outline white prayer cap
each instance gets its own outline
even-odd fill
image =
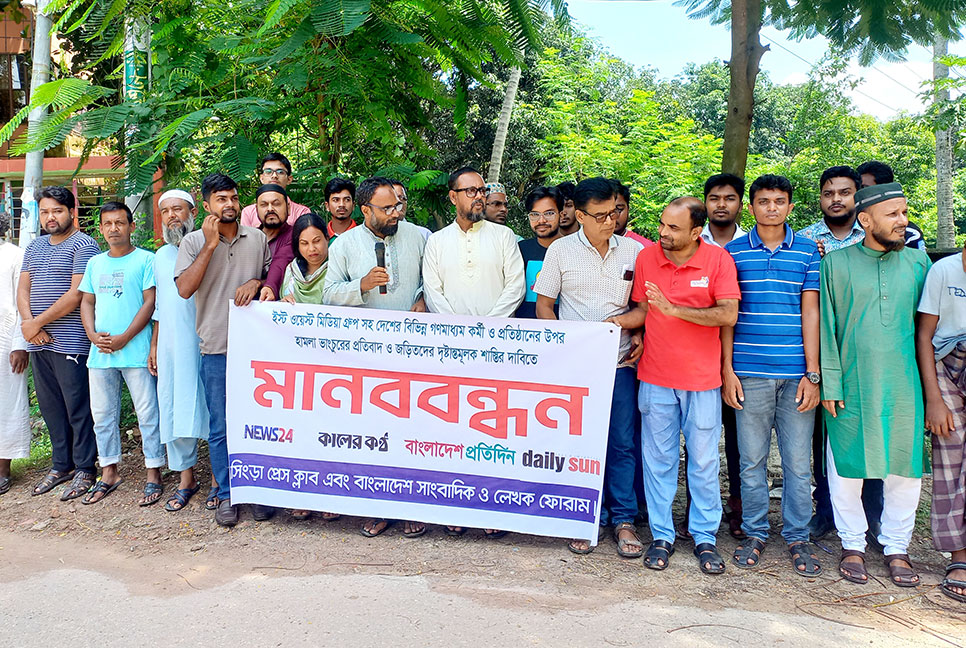
[[[171,198],[177,198],[186,201],[191,207],[195,207],[195,202],[191,194],[186,191],[178,189],[174,189],[164,192],[160,197],[158,202],[159,208],[165,200]]]

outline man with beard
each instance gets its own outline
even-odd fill
[[[324,190],[325,206],[330,215],[330,219],[327,228],[328,241],[330,246],[338,236],[357,226],[352,217],[354,209],[355,184],[346,178],[334,178],[326,184]]]
[[[731,241],[746,235],[746,233],[738,224],[741,215],[745,183],[743,179],[730,173],[723,173],[708,177],[704,187],[704,200],[708,216],[708,222],[702,230],[701,237],[705,242],[722,248]]]
[[[638,242],[645,248],[652,246],[654,242],[638,234],[629,228],[630,217],[629,208],[631,197],[630,188],[617,179],[610,179],[609,181],[614,188],[617,214],[617,220],[614,233],[619,236],[626,237]]]
[[[274,184],[264,184],[256,192],[256,207],[260,224],[259,228],[265,234],[272,257],[272,261],[265,283],[260,292],[259,301],[274,301],[280,296],[280,290],[286,269],[294,258],[294,252],[292,244],[292,226],[288,222],[288,194],[282,186]]]
[[[434,233],[426,243],[423,261],[423,285],[426,304],[429,312],[510,318],[525,297],[525,281],[523,263],[514,233],[508,228],[484,220],[486,190],[482,176],[474,168],[462,167],[449,176],[449,200],[455,206],[456,220],[448,226]],[[466,531],[461,527],[447,527],[448,535],[460,536]],[[505,532],[486,528],[487,537],[500,538]]]
[[[240,212],[237,185],[231,178],[218,173],[207,176],[202,182],[203,206],[208,214],[203,221],[202,230],[187,234],[180,245],[174,274],[179,295],[186,300],[196,294],[196,328],[200,342],[201,359],[200,372],[209,411],[209,452],[213,476],[218,485],[218,504],[215,515],[216,522],[223,526],[234,526],[238,520],[238,511],[231,505],[226,434],[226,363],[228,328],[228,300],[233,299],[236,306],[247,306],[258,294],[271,262],[271,254],[264,234],[256,229],[240,225],[237,221]],[[268,507],[252,506],[256,519],[267,519],[273,510]]]
[[[79,289],[88,261],[100,251],[95,240],[75,227],[73,213],[76,198],[64,187],[46,187],[39,195],[39,220],[47,234],[32,241],[26,249],[17,291],[17,304],[22,320],[22,334],[27,341],[38,403],[49,433],[52,449],[52,466],[32,491],[33,496],[45,493],[73,476],[73,480],[60,496],[63,501],[82,496],[94,485],[96,445],[90,408],[90,396],[87,363],[90,347],[80,316],[81,294]]]
[[[863,188],[855,194],[855,212],[866,234],[863,243],[828,253],[821,264],[821,336],[822,404],[827,413],[826,424],[828,432],[827,461],[834,516],[843,550],[839,571],[848,580],[861,584],[869,582],[864,557],[868,524],[861,502],[862,479],[884,479],[884,505],[879,536],[892,581],[899,587],[914,587],[920,582],[906,553],[912,534],[919,500],[923,460],[924,413],[921,386],[916,358],[915,318],[930,261],[924,252],[904,247],[904,233],[908,223],[906,199],[898,182]]]
[[[564,202],[564,205],[560,212],[559,227],[561,236],[566,236],[579,230],[580,225],[576,218],[576,210],[574,202],[574,198],[576,187],[574,182],[567,181],[557,185],[556,188]]]
[[[175,492],[165,505],[165,509],[172,512],[182,509],[199,489],[194,470],[197,460],[198,439],[208,440],[209,417],[200,370],[200,341],[196,328],[196,309],[194,297],[183,298],[179,295],[174,276],[179,247],[185,236],[194,229],[197,212],[194,199],[187,191],[174,189],[162,194],[159,201],[163,238],[166,244],[156,251],[154,262],[156,289],[156,307],[148,368],[157,378],[161,441],[166,447],[169,470],[180,472],[180,482]]]
[[[395,179],[391,179],[394,191],[397,197],[402,204],[402,212],[400,216],[400,221],[407,221],[406,217],[408,212],[408,195],[405,185],[400,181]],[[413,224],[417,229],[427,240],[432,233],[430,229],[414,223]]]
[[[24,251],[15,244],[4,240],[10,226],[10,215],[0,211],[0,323],[0,405],[0,495],[8,491],[11,483],[11,460],[29,457],[31,436],[27,382],[28,355],[25,341],[21,332],[21,322],[17,310],[17,286],[23,265]]]
[[[484,216],[486,220],[501,225],[506,225],[508,214],[508,204],[505,186],[500,183],[496,182],[486,183],[486,198]]]
[[[291,163],[284,154],[273,152],[265,156],[262,160],[259,175],[259,185],[275,184],[287,189],[294,179]],[[241,213],[240,224],[251,227],[259,227],[260,223],[258,217],[256,204],[245,206]],[[292,226],[299,217],[310,212],[310,208],[288,199],[287,203],[288,213],[287,223]]]
[[[895,177],[892,168],[883,162],[872,160],[859,165],[856,170],[861,179],[861,188],[882,184],[895,182]],[[910,221],[906,227],[905,236],[905,246],[911,248],[925,250],[925,245],[922,230],[914,223]]]
[[[548,246],[561,237],[559,226],[560,213],[564,201],[555,187],[537,187],[525,196],[525,205],[530,226],[536,238],[520,241],[518,245],[523,260],[526,280],[526,292],[523,303],[519,307],[513,317],[535,319],[537,296],[533,288],[542,267]],[[558,315],[558,302],[554,301],[554,315]]]
[[[323,304],[331,305],[418,312],[426,312],[422,283],[422,261],[426,241],[415,225],[402,220],[403,203],[399,200],[391,181],[381,176],[363,180],[357,191],[357,199],[364,217],[364,225],[345,233],[330,253],[323,291]],[[374,537],[384,532],[395,521],[384,519],[374,519],[366,522],[360,532],[367,537]],[[411,538],[423,535],[427,531],[423,522],[405,521],[403,535]],[[376,265],[374,249],[380,241],[384,246],[385,266]],[[380,292],[380,286],[386,286],[385,295]]]

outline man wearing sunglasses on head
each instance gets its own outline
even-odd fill
[[[278,185],[286,189],[293,179],[291,163],[284,154],[274,152],[266,155],[262,160],[259,170],[259,186],[269,184]],[[257,207],[254,203],[242,209],[241,216],[241,224],[248,227],[258,228],[262,225],[257,212]],[[288,207],[288,213],[287,224],[292,226],[299,217],[311,211],[309,207],[296,203],[287,197]]]

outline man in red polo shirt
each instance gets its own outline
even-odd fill
[[[659,224],[660,244],[643,250],[637,258],[631,299],[637,307],[619,318],[618,324],[627,329],[645,325],[643,354],[638,366],[639,390],[638,404],[642,415],[642,441],[645,489],[652,542],[644,558],[645,566],[658,570],[665,569],[674,550],[675,535],[671,507],[677,489],[680,435],[683,431],[688,455],[688,480],[692,495],[689,526],[701,570],[709,574],[721,574],[726,566],[716,550],[716,535],[721,519],[718,442],[721,434],[720,326],[734,326],[740,296],[735,265],[727,251],[703,242],[700,236],[708,216],[703,202],[691,196],[674,199],[663,211]]]

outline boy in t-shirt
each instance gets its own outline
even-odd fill
[[[88,366],[94,429],[102,475],[89,494],[82,500],[84,504],[96,503],[115,490],[122,481],[117,468],[121,455],[119,424],[121,378],[127,384],[137,415],[148,480],[138,504],[145,506],[156,503],[162,494],[160,467],[165,464],[159,429],[159,414],[155,379],[147,368],[152,332],[150,323],[155,304],[154,254],[132,246],[131,237],[134,228],[133,215],[125,203],[107,202],[101,209],[99,230],[109,245],[109,251],[97,255],[89,261],[79,288],[82,293],[81,318],[91,345]]]

